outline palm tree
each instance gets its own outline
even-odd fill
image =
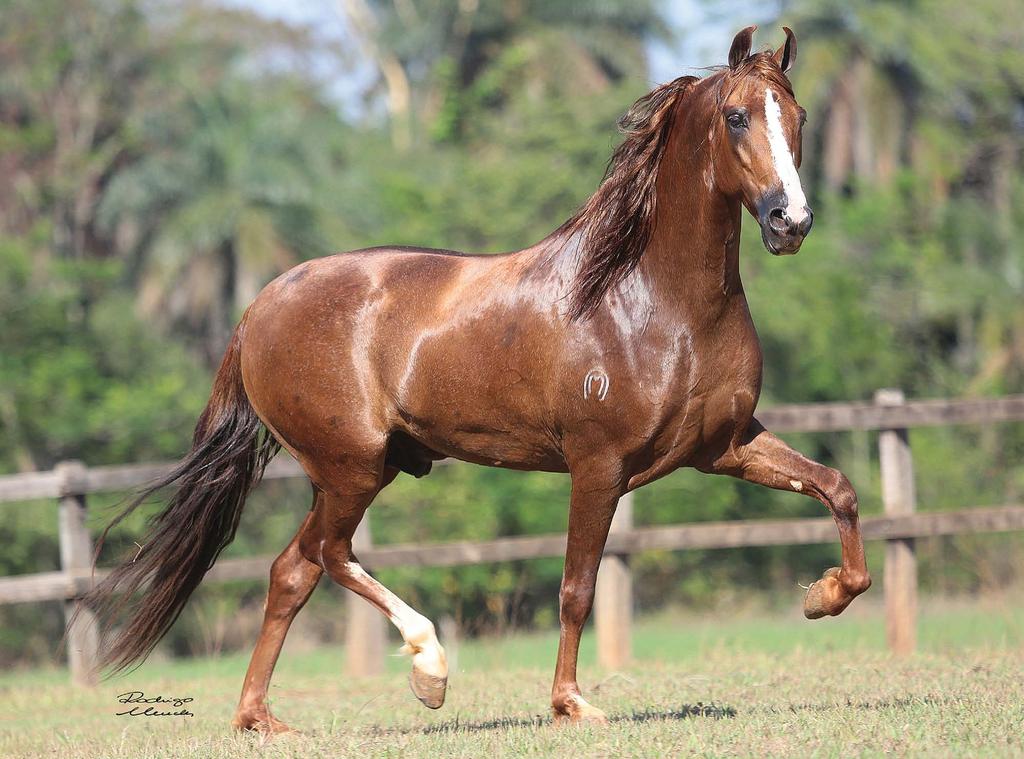
[[[667,32],[652,0],[582,3],[565,0],[506,2],[502,0],[340,0],[340,7],[380,70],[392,121],[414,119],[421,132],[443,140],[464,138],[467,123],[483,112],[499,111],[518,96],[539,99],[600,91],[628,76],[647,85],[644,40]]]
[[[219,359],[235,319],[267,280],[305,257],[324,253],[325,247],[318,237],[320,209],[317,188],[322,185],[321,173],[331,168],[330,139],[320,133],[318,122],[330,118],[286,86],[265,85],[257,96],[253,82],[223,78],[189,95],[180,110],[167,114],[178,122],[151,126],[161,132],[157,145],[132,166],[118,174],[107,189],[101,205],[101,219],[107,228],[135,227],[134,244],[130,247],[141,309],[167,323],[182,325],[200,336],[211,363]]]

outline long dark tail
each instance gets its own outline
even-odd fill
[[[118,673],[145,659],[180,614],[186,602],[223,549],[233,540],[246,497],[280,447],[262,424],[248,400],[242,382],[239,351],[243,326],[237,327],[215,379],[210,399],[196,426],[191,451],[172,472],[134,497],[102,534],[100,545],[112,528],[163,487],[176,487],[164,510],[150,519],[148,534],[117,568],[84,596],[84,605],[95,610],[103,621],[105,634],[115,629],[110,644],[102,647],[102,665]]]

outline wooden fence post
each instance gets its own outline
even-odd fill
[[[438,632],[442,646],[444,647],[449,670],[450,674],[458,671],[459,648],[459,639],[458,626],[454,618],[450,614],[446,614],[438,620]]]
[[[380,611],[356,593],[349,591],[346,600],[347,619],[346,640],[346,667],[348,675],[357,677],[378,675],[384,672],[384,654],[387,638],[384,618]],[[368,512],[357,527],[352,540],[353,552],[358,556],[361,550],[369,550],[372,546],[369,521],[370,517]]]
[[[598,575],[595,604],[595,624],[597,640],[597,657],[599,665],[608,669],[620,669],[629,663],[632,653],[631,628],[633,608],[632,577],[627,554],[606,554],[603,558]],[[620,498],[610,531],[614,533],[630,532],[633,528],[633,495],[630,491]]]
[[[59,463],[55,468],[59,482],[58,523],[61,570],[74,577],[90,570],[92,562],[93,550],[91,538],[86,525],[86,499],[83,493],[87,470],[79,460]],[[81,686],[93,686],[97,681],[99,634],[98,622],[93,612],[75,598],[64,601],[65,620],[68,625],[66,640],[68,662],[73,684]],[[77,610],[78,614],[73,625],[70,624]]]
[[[912,653],[916,646],[917,592],[917,571],[914,538],[896,538],[886,540],[884,573],[883,578],[886,615],[887,641],[892,652],[902,656]],[[880,430],[879,438],[880,470],[883,506],[886,516],[911,515],[917,510],[912,455],[906,428]],[[881,389],[875,393],[875,403],[884,406],[899,406],[905,403],[903,391],[896,389]]]

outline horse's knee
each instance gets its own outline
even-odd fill
[[[828,478],[822,489],[829,506],[834,513],[843,517],[856,517],[858,513],[858,498],[852,485],[844,474],[838,470],[830,469]]]

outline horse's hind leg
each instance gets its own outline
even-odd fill
[[[306,557],[321,564],[331,578],[340,585],[360,595],[385,614],[397,628],[405,641],[403,652],[412,654],[411,688],[421,703],[434,710],[444,703],[448,671],[445,653],[437,638],[434,625],[400,599],[365,571],[352,551],[351,537],[376,491],[363,495],[327,495],[312,527],[304,536],[300,547]],[[398,472],[394,469],[387,481]]]
[[[300,538],[311,522],[321,494],[315,490],[313,507],[293,539],[272,565],[263,624],[245,679],[241,696],[232,724],[237,729],[275,733],[290,731],[289,726],[272,716],[266,702],[271,677],[291,622],[310,596],[323,572],[321,567],[303,557],[299,549]]]

